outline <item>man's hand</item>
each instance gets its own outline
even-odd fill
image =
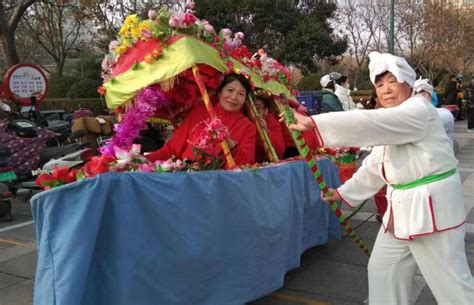
[[[338,193],[335,189],[330,189],[329,188],[328,193],[324,194],[321,191],[321,197],[323,201],[330,204],[334,202],[335,201],[341,200],[341,198]]]

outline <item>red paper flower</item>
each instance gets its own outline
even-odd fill
[[[153,63],[154,59],[152,56],[152,54],[149,54],[145,56],[144,61],[149,64]]]
[[[159,45],[151,54],[151,56],[155,59],[156,59],[162,55],[164,47],[162,46],[164,45]]]
[[[76,181],[77,170],[72,170],[70,173],[67,166],[59,167],[55,166],[52,173],[48,174],[46,173],[42,174],[35,179],[35,183],[39,186],[46,190],[62,185],[70,183]]]
[[[88,177],[93,177],[97,175],[103,173],[108,172],[110,171],[109,164],[110,163],[116,160],[115,159],[115,158],[104,155],[102,155],[98,157],[93,157],[92,160],[85,164],[83,168],[84,174]]]
[[[97,92],[101,95],[105,95],[106,91],[105,87],[101,86],[97,88]]]

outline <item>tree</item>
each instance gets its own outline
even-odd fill
[[[6,67],[9,67],[20,62],[16,49],[15,42],[15,32],[19,22],[25,12],[36,0],[30,0],[14,1],[10,4],[2,0],[0,0],[0,46],[3,57]]]
[[[56,64],[56,72],[59,77],[63,76],[64,65],[69,53],[74,49],[78,47],[78,39],[80,31],[86,17],[78,1],[70,0],[65,0],[53,1],[43,0],[32,5],[25,15],[24,23],[33,39],[53,58]]]
[[[106,53],[110,41],[114,40],[123,22],[128,15],[138,13],[144,16],[148,10],[147,9],[160,7],[177,8],[176,0],[103,0],[80,0],[81,5],[90,17],[91,22],[95,25],[90,29],[89,33],[94,39],[95,44]]]
[[[216,29],[229,28],[236,32],[241,31],[245,33],[245,43],[250,49],[255,50],[265,48],[270,55],[285,64],[293,63],[310,70],[316,70],[315,61],[318,59],[341,55],[347,47],[346,39],[338,36],[327,20],[335,16],[336,4],[323,1],[281,1],[268,0],[254,1],[250,0],[238,1],[200,0],[196,8],[196,15],[200,18],[207,19]]]
[[[353,59],[353,64],[349,64],[350,73],[353,73],[353,81],[354,87],[358,87],[359,77],[362,70],[367,64],[368,55],[372,49],[374,42],[374,36],[377,35],[376,24],[378,20],[376,7],[374,4],[375,0],[347,0],[342,3],[337,15],[337,19],[348,38],[350,60]]]

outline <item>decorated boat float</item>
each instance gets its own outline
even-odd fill
[[[280,160],[265,129],[261,125],[253,99],[257,94],[267,96],[289,124],[293,120],[291,108],[299,105],[294,97],[289,70],[262,50],[252,53],[242,43],[245,35],[225,29],[218,32],[205,20],[199,20],[189,9],[179,12],[162,9],[149,11],[147,20],[135,15],[127,17],[102,64],[104,83],[98,90],[104,96],[108,106],[121,120],[115,127],[115,136],[100,148],[101,153],[80,169],[57,168],[51,173],[42,173],[36,181],[45,191],[32,198],[32,205],[37,233],[38,257],[34,302],[39,304],[243,304],[265,295],[282,286],[284,274],[299,265],[300,255],[307,249],[340,237],[340,224],[365,253],[370,252],[343,217],[337,203],[328,206],[321,201],[320,192],[326,192],[328,185],[334,188],[341,184],[336,165],[327,158],[316,157],[299,131],[289,131],[300,156],[289,160]],[[227,140],[228,133],[216,114],[213,96],[223,77],[230,73],[242,74],[251,82],[252,92],[246,102],[246,110],[256,126],[268,163],[236,166]],[[133,142],[148,121],[178,125],[194,107],[204,104],[208,115],[206,131],[192,148],[199,157],[194,160],[171,159],[150,161]]]

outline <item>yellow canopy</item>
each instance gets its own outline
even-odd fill
[[[197,64],[206,64],[224,73],[227,69],[226,62],[220,55],[217,49],[194,37],[185,36],[168,46],[162,56],[150,63],[143,62],[137,63],[134,67],[123,73],[111,79],[103,85],[106,90],[105,97],[108,108],[113,109],[126,103],[130,100],[141,90],[151,85],[165,81],[174,77]],[[245,65],[230,57],[230,59],[234,64],[234,68],[244,70],[250,75],[252,80],[256,87],[269,91],[275,95],[283,94],[287,97],[295,99],[286,86],[276,81],[272,80],[264,82],[262,78]]]

